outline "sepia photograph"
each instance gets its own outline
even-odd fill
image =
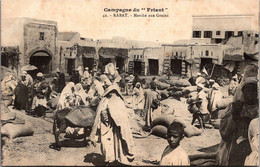
[[[259,166],[259,4],[259,0],[166,0],[162,1],[150,0],[1,0],[1,166],[235,166]]]

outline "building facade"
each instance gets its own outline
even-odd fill
[[[212,43],[220,43],[224,44],[230,37],[238,36],[242,36],[242,31],[247,30],[252,30],[256,28],[254,27],[253,26],[253,19],[254,15],[197,15],[192,17],[192,38],[207,38],[211,39]]]
[[[57,39],[57,22],[45,20],[41,20],[28,18],[17,18],[15,19],[11,19],[3,21],[2,42],[2,47],[6,46],[12,47],[10,46],[15,46],[19,48],[19,59],[17,59],[17,65],[16,69],[19,74],[23,66],[29,64],[34,65],[38,68],[35,72],[49,73],[59,65],[56,57],[57,51],[56,45]]]

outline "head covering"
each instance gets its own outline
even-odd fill
[[[197,83],[197,87],[201,88],[202,90],[204,88],[203,84],[199,83],[198,85]]]
[[[26,75],[28,73],[26,71],[22,71],[22,75]]]
[[[218,90],[220,87],[218,83],[214,83],[212,86],[214,89]]]
[[[43,77],[43,75],[40,71],[38,74],[37,72],[37,77]]]
[[[120,92],[119,87],[117,84],[111,84],[113,85],[109,86],[103,95],[103,97],[104,97],[110,93],[111,91],[115,90],[118,94],[120,97],[120,98],[124,100],[124,99]]]
[[[213,83],[216,82],[212,79],[209,80],[210,83]]]
[[[85,70],[88,70],[90,68],[86,67],[85,66]]]
[[[244,82],[241,84],[241,88],[243,89],[247,84],[256,84],[257,86],[258,82],[258,81],[256,77],[250,77],[246,78]]]
[[[201,76],[201,73],[197,73],[197,76]]]

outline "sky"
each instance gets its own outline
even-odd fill
[[[181,39],[190,39],[192,30],[192,15],[212,15],[249,14],[253,14],[257,17],[254,18],[254,26],[258,28],[259,0],[160,0],[162,1],[156,0],[1,0],[1,19],[19,17],[25,17],[57,21],[59,31],[70,31],[79,32],[82,37],[97,39],[110,39],[115,36],[125,37],[125,38],[130,40],[153,41],[172,43],[174,41]],[[104,17],[102,16],[108,12],[104,12],[104,8],[117,8],[122,9],[145,8],[169,8],[164,12],[170,16],[168,17],[140,18],[128,17],[124,18],[114,17]]]

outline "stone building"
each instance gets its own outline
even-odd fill
[[[39,68],[31,75],[35,75],[36,72],[49,73],[58,67],[59,63],[56,57],[57,51],[56,45],[57,33],[57,22],[52,21],[35,19],[27,18],[15,18],[11,19],[3,20],[2,29],[2,47],[16,47],[19,51],[19,59],[15,60],[17,61],[16,69],[19,74],[23,66],[29,64],[34,65]]]
[[[257,27],[253,27],[253,21],[254,15],[194,15],[192,18],[192,38],[207,38],[211,39],[212,43],[220,43],[224,44],[230,37],[238,36],[242,36],[242,31],[247,30],[252,30],[256,28]]]
[[[129,56],[128,68],[128,72],[133,74],[136,73],[140,75],[162,75],[163,73],[163,59],[164,61],[163,55],[163,51],[162,47],[147,47],[145,48],[133,48],[129,49],[128,58]]]
[[[94,65],[97,62],[93,60],[99,59],[98,58],[96,54],[96,42],[91,39],[82,38],[78,32],[59,32],[58,35],[58,40],[59,60],[60,64],[59,69],[67,75],[71,75],[73,70],[77,69],[80,66],[84,67],[82,68],[89,67],[89,69],[92,69]]]
[[[213,66],[217,64],[218,65],[222,64],[223,53],[223,49],[224,49],[221,44],[211,44],[209,40],[208,39],[202,40],[196,40],[192,39],[190,40],[182,40],[174,42],[174,44],[164,44],[162,45],[164,52],[164,70],[163,70],[165,75],[166,74],[169,68],[170,68],[173,73],[181,76],[193,76],[197,74],[195,73],[202,71],[203,67],[204,68],[209,72],[211,73]]]

